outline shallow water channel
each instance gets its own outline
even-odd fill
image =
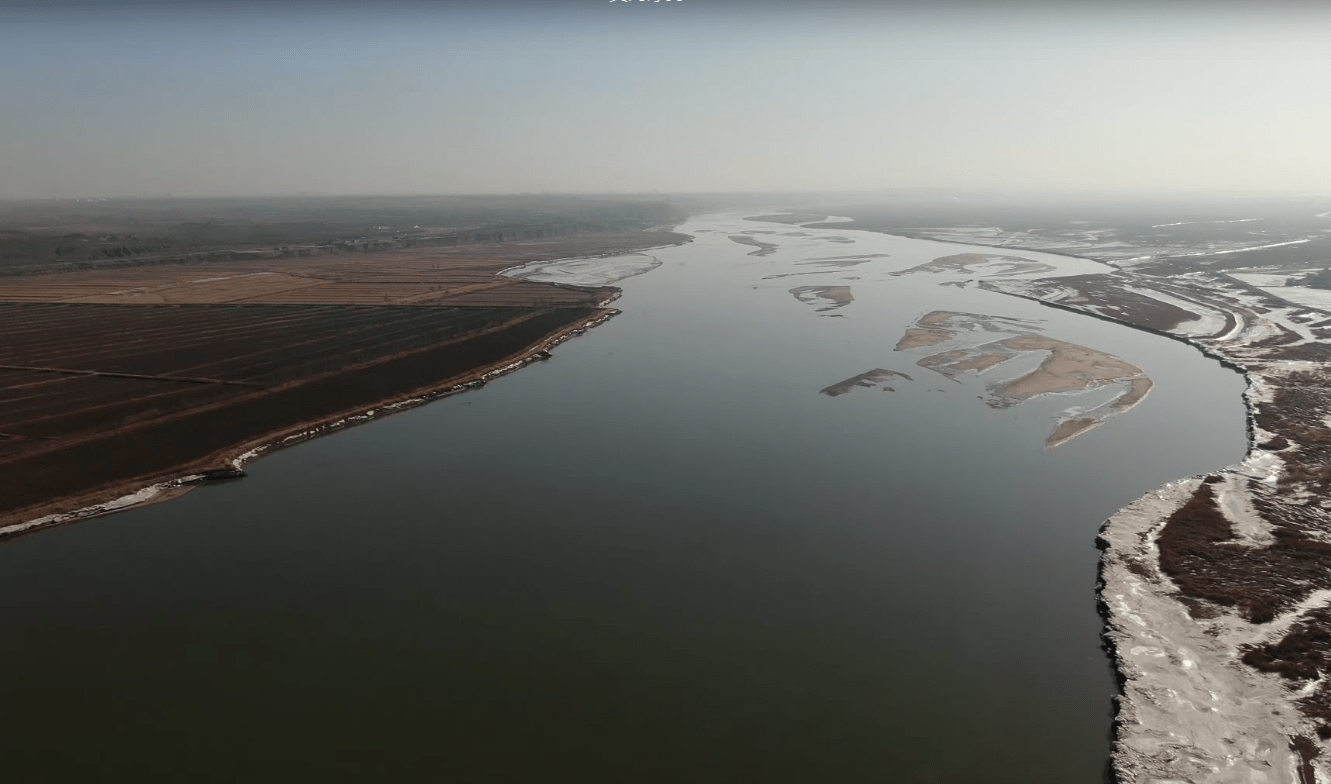
[[[889,275],[937,257],[984,249],[843,230],[811,230],[708,215],[682,227],[696,242],[652,253],[663,265],[622,283],[621,315],[554,351],[555,357],[467,393],[276,453],[249,466],[249,479],[200,489],[176,501],[0,543],[0,775],[10,781],[95,781],[1100,782],[1108,750],[1113,685],[1095,609],[1096,529],[1112,512],[1159,484],[1240,460],[1245,446],[1241,377],[1181,343],[987,291],[938,284],[977,277],[956,272]],[[1041,320],[1042,334],[1109,352],[1144,369],[1157,386],[1137,408],[1050,451],[1043,448],[1056,412],[1072,404],[1058,396],[997,410],[982,401],[987,376],[952,382],[892,348],[916,317],[937,309]],[[831,397],[818,390],[876,367],[908,373],[913,381]],[[850,285],[855,301],[823,313],[789,293],[792,286]],[[1055,265],[1066,274],[1105,269],[1088,261],[1002,250]],[[728,236],[757,229],[779,250],[761,258]],[[855,254],[890,254],[846,267],[809,261]]]

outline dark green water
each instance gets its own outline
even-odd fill
[[[1153,486],[1239,460],[1244,449],[1242,379],[1180,343],[986,292],[938,286],[941,276],[888,277],[886,273],[967,248],[852,232],[853,245],[828,242],[826,231],[773,239],[783,250],[759,259],[721,233],[701,232],[695,244],[658,253],[663,267],[623,283],[622,316],[555,351],[555,358],[471,392],[277,453],[249,466],[249,479],[199,490],[181,500],[0,543],[0,774],[5,781],[988,782],[1098,782],[1105,768],[1113,686],[1094,607],[1095,533],[1103,519]],[[1043,319],[1045,334],[1111,352],[1146,369],[1158,387],[1139,408],[1050,452],[1042,449],[1058,400],[993,411],[975,398],[981,387],[952,384],[891,349],[907,325],[933,308]],[[829,398],[817,390],[876,366],[909,372],[916,382]],[[826,319],[785,290],[808,284],[851,284],[857,300]],[[798,266],[801,259],[873,252],[892,256],[847,269]],[[683,230],[755,228],[710,217]],[[826,269],[826,274],[764,280],[768,275]]]

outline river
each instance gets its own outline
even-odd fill
[[[622,282],[621,314],[534,365],[479,389],[293,447],[250,464],[248,479],[202,488],[178,500],[0,543],[0,767],[9,781],[85,781],[1084,782],[1100,782],[1108,752],[1113,678],[1098,638],[1095,532],[1108,515],[1157,485],[1241,460],[1245,445],[1242,377],[1175,341],[956,283],[978,277],[958,272],[890,274],[974,248],[846,230],[793,228],[713,214],[681,226],[696,242],[654,252],[659,268]],[[985,405],[983,377],[957,383],[914,364],[920,355],[892,350],[907,327],[933,309],[1037,320],[1044,335],[1105,351],[1143,368],[1156,387],[1138,407],[1054,449],[1044,449],[1061,397],[1001,409]],[[818,390],[876,367],[907,373],[912,381],[831,397]],[[821,313],[790,288],[850,285],[854,302]],[[1060,274],[1105,270],[1086,260],[1003,250],[1057,267]],[[778,249],[765,257],[728,238],[746,230]],[[874,256],[847,267],[811,261],[849,255]]]

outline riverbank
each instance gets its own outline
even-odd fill
[[[0,296],[0,468],[9,482],[0,499],[0,538],[178,496],[204,475],[260,444],[377,410],[474,382],[500,366],[545,351],[573,331],[604,320],[619,291],[599,280],[587,284],[523,279],[509,271],[647,258],[649,264],[602,277],[615,280],[650,269],[656,261],[637,252],[688,243],[690,235],[654,230],[531,238],[452,247],[419,246],[360,249],[355,253],[281,254],[272,258],[77,270],[15,278]]]
[[[1221,274],[1193,272],[1187,280],[1155,279],[1122,272],[1076,280],[987,283],[988,288],[1185,342],[1245,376],[1249,449],[1244,461],[1207,475],[1182,479],[1153,491],[1107,520],[1101,531],[1100,606],[1106,624],[1105,643],[1120,680],[1112,764],[1117,781],[1133,784],[1161,781],[1211,782],[1254,781],[1310,784],[1328,774],[1321,748],[1331,734],[1330,687],[1316,668],[1299,670],[1282,665],[1288,657],[1326,656],[1326,643],[1306,640],[1331,628],[1322,610],[1331,602],[1331,519],[1321,498],[1327,491],[1328,392],[1331,380],[1312,357],[1325,350],[1322,332],[1329,314],[1283,302]]]
[[[1331,630],[1331,503],[1323,500],[1331,490],[1331,377],[1321,363],[1331,357],[1331,313],[1281,299],[1204,264],[1185,263],[1173,278],[1162,261],[1146,276],[1125,262],[1106,274],[1018,281],[982,276],[979,287],[1178,340],[1245,376],[1248,442],[1246,459],[1221,470],[1176,481],[1151,492],[1106,520],[1097,542],[1102,551],[1098,595],[1105,626],[1104,643],[1118,675],[1111,771],[1117,782],[1280,782],[1314,784],[1331,776],[1324,749],[1331,732]],[[1084,430],[1087,423],[1074,417],[1062,423],[1050,442]],[[1136,382],[1119,403],[1139,402],[1150,389]],[[996,230],[995,244],[1012,253],[1023,243]],[[907,343],[934,344],[941,338],[922,327]],[[901,232],[901,236],[959,241],[932,231]],[[1106,246],[1104,264],[1123,255],[1123,247]]]
[[[0,516],[0,539],[161,502],[184,495],[211,472],[237,469],[271,451],[484,385],[489,380],[517,370],[533,362],[548,359],[553,348],[618,314],[614,309],[599,309],[555,330],[520,351],[429,384],[387,394],[343,409],[309,417],[152,475],[141,476],[110,483]],[[390,363],[428,364],[444,346],[362,367],[361,371],[385,371]],[[213,412],[190,412],[196,416],[207,413],[230,417],[235,414],[224,406]],[[303,398],[312,398],[308,390],[301,390]]]

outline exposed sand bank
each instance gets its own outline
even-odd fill
[[[775,252],[779,246],[771,243],[767,243],[757,240],[752,237],[740,235],[733,235],[729,237],[733,242],[758,248],[759,249],[747,255],[754,256],[765,256]]]
[[[1075,344],[1042,336],[1030,335],[1002,340],[1000,345],[1018,352],[1037,351],[1048,351],[1049,355],[1035,371],[997,387],[995,393],[1006,398],[1021,400],[1044,394],[1078,391],[1094,388],[1108,383],[1141,376],[1141,369],[1103,352]]]
[[[877,387],[885,391],[896,391],[893,387],[887,386],[884,382],[895,377],[913,381],[912,377],[905,373],[881,368],[872,369],[820,390],[821,394],[834,397],[846,394],[857,388],[873,388]]]
[[[793,225],[818,222],[826,220],[829,216],[825,214],[810,212],[791,212],[754,216],[745,218],[745,220],[759,222],[772,222]]]
[[[911,268],[891,273],[895,276],[920,273],[959,272],[972,274],[983,277],[1006,277],[1018,275],[1036,274],[1057,271],[1052,265],[1021,257],[975,253],[963,253],[938,258]]]
[[[817,257],[806,260],[812,262],[854,262],[861,263],[865,261],[881,258],[888,258],[891,254],[881,253],[876,253],[872,254],[864,254],[848,255],[828,257]]]
[[[897,352],[934,345],[956,339],[968,333],[988,332],[1014,334],[1023,333],[1038,328],[1038,322],[1022,319],[946,311],[933,311],[922,316],[905,333],[896,346]]]
[[[816,306],[819,313],[835,310],[849,305],[854,299],[851,288],[847,286],[802,286],[790,289],[789,292],[799,301],[805,304]]]
[[[885,258],[889,254],[867,254],[863,255],[828,257],[817,257],[798,262],[802,266],[835,267],[853,267],[871,262],[878,258]]]
[[[1145,398],[1152,385],[1141,369],[1107,353],[1031,332],[1039,327],[1032,321],[949,311],[934,311],[919,318],[897,343],[896,351],[909,351],[946,344],[955,346],[923,357],[915,363],[958,383],[965,373],[983,374],[1021,357],[1045,354],[1037,368],[1018,376],[988,385],[988,406],[1002,409],[1045,395],[1073,395],[1116,385],[1121,391],[1113,400],[1088,410],[1075,409],[1060,420],[1046,441],[1046,449],[1055,447],[1125,412]],[[993,333],[1009,333],[1010,337],[991,339]]]

